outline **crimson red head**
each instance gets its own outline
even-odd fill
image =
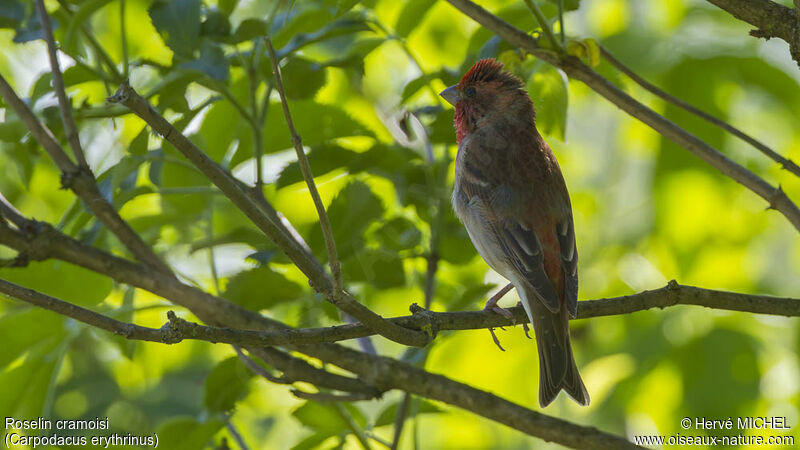
[[[480,60],[473,65],[462,78],[458,84],[450,87],[440,93],[443,98],[456,107],[455,122],[458,141],[482,120],[487,120],[499,113],[507,113],[514,111],[524,114],[529,114],[533,122],[533,109],[532,104],[525,90],[522,80],[504,69],[503,64],[495,59],[490,58]]]

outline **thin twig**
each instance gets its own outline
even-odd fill
[[[328,255],[329,262],[333,278],[334,297],[339,298],[343,289],[342,275],[332,228],[326,211],[316,186],[309,162],[302,145],[302,141],[295,129],[284,90],[279,62],[270,38],[268,36],[265,40],[270,57],[275,77],[275,85],[280,97],[285,118],[297,156],[299,165],[318,214]]]
[[[66,302],[4,280],[0,278],[0,292],[8,296],[57,313],[124,337],[130,339],[164,343],[173,343],[161,330],[139,326],[119,321],[73,304]]]
[[[369,355],[333,344],[319,344],[311,346],[288,346],[293,349],[351,372],[360,378],[356,379],[321,371],[299,359],[273,348],[256,348],[254,354],[292,379],[346,392],[375,391],[368,383],[379,383],[382,390],[397,389],[457,406],[531,435],[569,447],[587,449],[616,449],[639,448],[621,437],[538,413],[489,393],[389,358]],[[27,236],[8,228],[0,227],[0,243],[22,252],[29,252],[38,259],[55,258],[78,265],[110,277],[117,281],[147,290],[188,308],[202,320],[241,328],[281,330],[285,325],[205,293],[174,278],[165,276],[147,266],[136,264],[95,249],[44,226],[34,227],[35,233]],[[289,374],[297,365],[302,369]]]
[[[281,376],[274,375],[243,352],[240,347],[236,345],[232,345],[239,358],[251,371],[273,383],[280,384],[291,384],[291,381]]]
[[[13,108],[31,134],[45,150],[58,167],[62,173],[62,183],[82,199],[87,207],[131,252],[137,259],[166,273],[170,273],[170,269],[119,215],[98,189],[95,178],[88,167],[79,167],[74,164],[61,146],[56,140],[51,131],[38,120],[28,106],[22,101],[3,76],[0,74],[0,93],[8,105]]]
[[[386,338],[405,345],[424,346],[429,341],[426,334],[400,327],[386,320],[359,302],[344,290],[337,296],[332,295],[335,291],[330,278],[319,263],[296,238],[287,232],[286,228],[282,225],[277,213],[262,196],[254,197],[251,189],[243,184],[209,157],[161,115],[127,83],[123,82],[115,95],[109,98],[108,102],[124,104],[175,147],[207,177],[263,232],[278,246],[308,278],[314,288],[325,295],[326,299],[343,311],[351,315]]]
[[[126,26],[125,22],[126,2],[125,0],[120,0],[119,10],[120,26],[121,47],[123,66],[123,73],[122,75],[124,79],[129,79],[129,61],[127,39]]]
[[[545,34],[555,50],[563,55],[565,53],[565,49],[555,36],[549,23],[536,2],[532,0],[524,0],[525,3],[531,11]]]
[[[3,195],[4,194],[0,193],[0,217],[4,217],[20,228],[24,226],[28,221]]]
[[[732,160],[705,142],[636,100],[587,66],[574,56],[562,58],[539,46],[535,39],[469,0],[446,0],[465,14],[511,44],[535,55],[541,59],[564,70],[567,75],[582,82],[630,115],[640,120],[667,138],[688,150],[729,177],[746,187],[767,201],[770,209],[774,209],[782,213],[799,232],[800,230],[800,210],[779,187],[774,187],[758,176]]]
[[[45,7],[43,0],[36,0],[36,7],[39,19],[41,23],[44,36],[47,46],[51,69],[53,85],[58,100],[59,108],[67,140],[78,162],[80,167],[89,168],[82,148],[76,124],[72,115],[72,107],[69,99],[66,93],[63,77],[58,60],[57,51],[49,16]]]
[[[599,46],[601,52],[601,56],[621,72],[643,88],[662,99],[699,117],[711,123],[728,132],[751,145],[773,160],[780,164],[786,170],[800,177],[800,167],[792,161],[784,157],[763,143],[724,121],[695,107],[684,101],[669,94],[641,77],[619,60],[603,46]]]

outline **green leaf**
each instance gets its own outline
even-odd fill
[[[176,55],[185,58],[192,58],[194,52],[198,47],[200,43],[201,15],[201,0],[158,0],[150,6],[148,11],[153,25],[162,37],[167,46],[171,48]]]
[[[334,405],[308,401],[293,412],[292,415],[304,425],[322,434],[333,435],[339,435],[351,432],[347,422],[337,410]],[[358,425],[363,428],[366,424],[366,420],[362,412],[355,406],[351,404],[342,404],[347,410]]]
[[[311,450],[319,448],[319,445],[323,443],[327,439],[331,436],[327,433],[315,433],[305,438],[291,448],[291,450]]]
[[[77,84],[97,80],[97,75],[85,67],[80,65],[73,65],[65,70],[63,73],[63,80],[66,88]]]
[[[337,247],[337,254],[343,259],[352,255],[363,248],[364,244],[363,233],[371,223],[380,219],[384,211],[384,207],[381,201],[370,189],[366,184],[360,181],[353,181],[348,184],[334,197],[327,210]],[[320,255],[324,255],[325,247],[320,226],[315,226],[309,241],[311,248]]]
[[[338,2],[336,15],[337,17],[349,11],[358,4],[360,0],[339,0]]]
[[[411,81],[404,87],[401,98],[401,104],[409,101],[407,100],[433,80],[439,77],[439,73],[428,73],[430,74],[425,74]]]
[[[428,11],[433,4],[433,2],[426,0],[408,0],[398,16],[398,17],[394,27],[396,34],[403,37],[407,37],[423,20]]]
[[[212,420],[202,423],[192,418],[172,418],[161,425],[156,433],[159,438],[159,447],[174,450],[192,450],[205,448],[209,442],[220,429],[224,426],[224,422],[217,420]]]
[[[379,229],[375,231],[374,236],[382,246],[396,252],[403,250],[411,249],[421,244],[421,232],[412,221],[402,217],[396,217],[384,223]]]
[[[0,371],[24,353],[43,345],[50,345],[61,340],[64,335],[64,325],[65,317],[53,312],[42,309],[25,307],[25,309],[11,311],[6,309],[0,317],[0,341],[4,343],[0,348]],[[19,301],[11,299],[10,302],[19,303]],[[0,298],[5,298],[1,293]]]
[[[256,311],[269,308],[279,303],[294,300],[301,296],[303,291],[301,286],[289,280],[283,275],[274,271],[267,265],[253,269],[243,271],[232,277],[228,283],[224,297],[229,300],[248,309]]]
[[[130,154],[139,155],[145,155],[148,149],[149,135],[148,127],[144,127],[140,133],[132,140],[129,146],[128,150]]]
[[[231,32],[231,25],[227,15],[219,11],[211,11],[207,13],[205,20],[201,23],[200,35],[218,39],[229,36]]]
[[[17,0],[7,0],[0,3],[0,28],[15,28],[25,19],[25,8],[21,2]]]
[[[198,71],[216,80],[221,81],[228,80],[230,65],[221,46],[210,41],[203,41],[200,50],[200,54],[199,58],[179,64],[179,68]]]
[[[363,154],[360,154],[335,145],[322,144],[321,146],[312,147],[307,156],[315,177],[321,176],[339,168],[346,166]],[[286,166],[281,172],[275,183],[278,189],[304,180],[297,161],[294,161]]]
[[[35,261],[29,263],[24,269],[16,268],[0,268],[0,277],[11,282],[34,289],[51,296],[73,303],[84,306],[93,306],[103,301],[110,292],[112,287],[111,279],[86,269],[59,261],[49,260],[41,262]]]
[[[566,76],[562,71],[551,66],[541,64],[529,80],[526,87],[536,109],[536,124],[538,129],[543,132],[556,137],[563,141],[565,141],[568,102],[568,81]]]
[[[318,103],[308,100],[300,100],[291,103],[291,110],[293,121],[302,140],[304,145],[309,146],[318,145],[335,138],[354,136],[365,136],[374,137],[373,133],[363,125],[336,106]],[[269,137],[265,143],[265,152],[273,152],[293,147],[291,137],[288,131],[284,116],[280,111],[282,106],[279,102],[271,102],[269,111],[275,111],[275,114],[270,113],[267,118],[264,135]]]
[[[218,0],[218,7],[221,12],[227,16],[229,16],[235,9],[238,6],[239,0]]]
[[[13,42],[19,44],[29,42],[34,40],[43,39],[43,30],[38,16],[35,12],[35,8],[30,8],[30,13],[22,23],[21,25],[17,26]],[[56,18],[50,18],[54,29],[56,29],[58,24]]]
[[[77,52],[79,48],[77,41],[77,35],[85,23],[95,12],[114,0],[88,0],[81,3],[79,7],[72,16],[66,30],[62,44],[69,52]]]
[[[380,249],[367,248],[358,251],[345,259],[342,263],[344,276],[348,281],[369,283],[373,288],[384,289],[405,286],[405,274],[402,261],[395,252],[391,252]]]
[[[399,402],[395,402],[384,409],[380,414],[374,425],[376,427],[384,426],[393,424],[396,416]],[[445,411],[430,402],[425,400],[414,400],[418,402],[418,407],[417,414],[436,413],[441,413]],[[413,417],[412,411],[408,411],[408,418]]]
[[[0,384],[3,390],[3,395],[0,395],[0,408],[6,416],[25,417],[39,417],[43,409],[53,372],[59,362],[51,350],[48,355],[42,357],[41,353],[27,357],[24,363],[11,369],[0,373]],[[50,349],[55,345],[49,345]]]
[[[326,84],[326,71],[323,66],[315,62],[299,57],[291,57],[281,69],[283,77],[284,89],[287,97],[294,99],[307,99],[313,97],[316,92]]]
[[[206,379],[205,388],[205,405],[211,412],[226,412],[233,409],[236,402],[245,396],[248,390],[248,382],[253,376],[253,372],[243,364],[239,358],[235,356],[224,360],[215,366]]]
[[[260,19],[247,18],[240,23],[237,28],[232,37],[233,44],[251,40],[257,37],[268,35],[267,23]]]

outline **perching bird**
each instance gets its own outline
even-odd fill
[[[518,291],[524,308],[535,330],[540,366],[539,401],[542,408],[551,403],[563,388],[580,405],[588,405],[589,397],[574,360],[569,337],[568,320],[576,315],[578,282],[575,234],[569,195],[556,158],[535,127],[535,109],[520,79],[503,69],[503,64],[493,59],[483,59],[474,64],[458,84],[445,89],[440,95],[455,107],[454,123],[458,145],[452,201],[454,210],[465,226],[476,249],[492,269],[509,280]],[[495,308],[495,304],[490,300],[486,308]]]

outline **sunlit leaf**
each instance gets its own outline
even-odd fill
[[[210,411],[217,412],[223,412],[232,410],[236,402],[244,396],[248,389],[248,383],[254,374],[251,369],[245,366],[238,357],[235,356],[224,360],[217,364],[206,379],[205,390],[205,405]]]
[[[178,55],[185,58],[191,58],[200,43],[201,17],[201,0],[175,0],[171,1],[159,0],[151,5],[148,11],[154,27],[161,35],[167,45]]]

